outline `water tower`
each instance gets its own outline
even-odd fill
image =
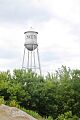
[[[40,71],[39,72],[41,76],[41,69],[40,62],[39,53],[37,40],[37,36],[38,32],[32,30],[28,30],[30,31],[24,32],[25,36],[24,50],[23,59],[22,65],[22,69],[27,69],[27,70],[31,69],[32,71],[36,72]]]

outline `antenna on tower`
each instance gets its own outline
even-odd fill
[[[22,65],[22,69],[27,69],[27,70],[31,69],[32,71],[37,72],[38,69],[39,71],[41,76],[41,69],[40,60],[38,46],[37,40],[37,36],[38,32],[32,30],[34,29],[31,27],[30,26],[30,30],[25,32],[24,31],[25,36],[24,51]]]

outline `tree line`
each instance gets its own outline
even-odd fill
[[[29,71],[17,69],[13,70],[13,74],[10,73],[10,71],[4,72],[0,72],[0,96],[1,100],[3,98],[5,102],[5,104],[7,104],[9,105],[13,103],[25,108],[27,110],[31,110],[35,111],[41,115],[41,116],[46,117],[51,116],[53,119],[62,120],[64,119],[60,119],[65,117],[65,113],[72,116],[76,116],[76,120],[80,117],[80,71],[79,69],[73,70],[70,69],[65,66],[63,66],[54,73],[49,73],[44,77],[32,72],[30,69]]]

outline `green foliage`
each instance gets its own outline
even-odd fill
[[[39,120],[40,119],[42,119],[42,117],[37,113],[30,110],[26,110],[27,113],[36,118]]]
[[[72,115],[72,112],[70,111],[68,112],[67,112],[58,116],[59,117],[55,120],[79,120],[79,119],[76,115]]]
[[[37,112],[30,110],[26,110],[26,109],[21,107],[20,109],[27,113],[35,118],[39,120],[53,120],[53,119],[50,115],[47,119],[47,117],[45,118],[41,117]]]
[[[0,96],[0,105],[3,104],[5,104],[4,97],[2,96]]]
[[[14,107],[20,108],[20,107],[16,101],[14,100],[13,100],[9,102],[9,106]]]
[[[54,119],[59,120],[78,120],[80,116],[80,70],[70,70],[72,69],[65,67],[67,66],[63,66],[54,73],[48,73],[48,74],[45,78],[35,73],[33,73],[30,69],[29,71],[23,70],[18,70],[16,68],[13,72],[13,74],[10,74],[10,71],[4,72],[0,72],[0,104],[5,103],[11,106],[14,106],[20,108],[20,106],[25,109],[26,112],[36,117],[37,119],[50,120]],[[42,117],[38,116],[41,115]],[[34,111],[36,112],[33,112]],[[72,112],[69,112],[70,111]]]

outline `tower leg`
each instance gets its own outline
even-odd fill
[[[22,64],[22,68],[24,68],[24,64],[25,52],[25,47],[24,49],[23,59]]]
[[[39,65],[40,75],[42,75],[41,70],[40,60],[39,55],[38,46],[37,49],[37,53]]]
[[[29,50],[28,53],[28,57],[27,68],[29,68]]]
[[[38,47],[36,48],[37,51],[36,51],[36,53],[35,53],[35,49],[34,48],[35,46],[33,45],[33,51],[29,51],[29,50],[27,51],[27,61],[26,61],[26,57],[25,54],[26,54],[26,48],[24,48],[23,61],[22,61],[22,69],[24,69],[24,68],[28,70],[30,69],[33,70],[35,72],[37,71],[38,68],[41,76],[42,75],[42,72],[41,72],[40,57],[39,57],[39,50],[38,50]],[[37,61],[38,61],[38,65],[36,63],[37,63]],[[36,55],[36,58],[35,58],[35,55]],[[38,60],[36,61],[36,60]],[[37,53],[37,54],[36,53]],[[36,59],[37,58],[37,59]],[[26,63],[25,63],[26,62]]]
[[[34,70],[36,73],[36,69],[35,60],[35,52],[33,48],[33,54],[34,66]]]
[[[33,62],[34,72],[36,72],[36,68],[35,61],[35,56],[34,45],[33,46]]]
[[[30,68],[32,71],[32,50],[31,53],[31,64]]]

